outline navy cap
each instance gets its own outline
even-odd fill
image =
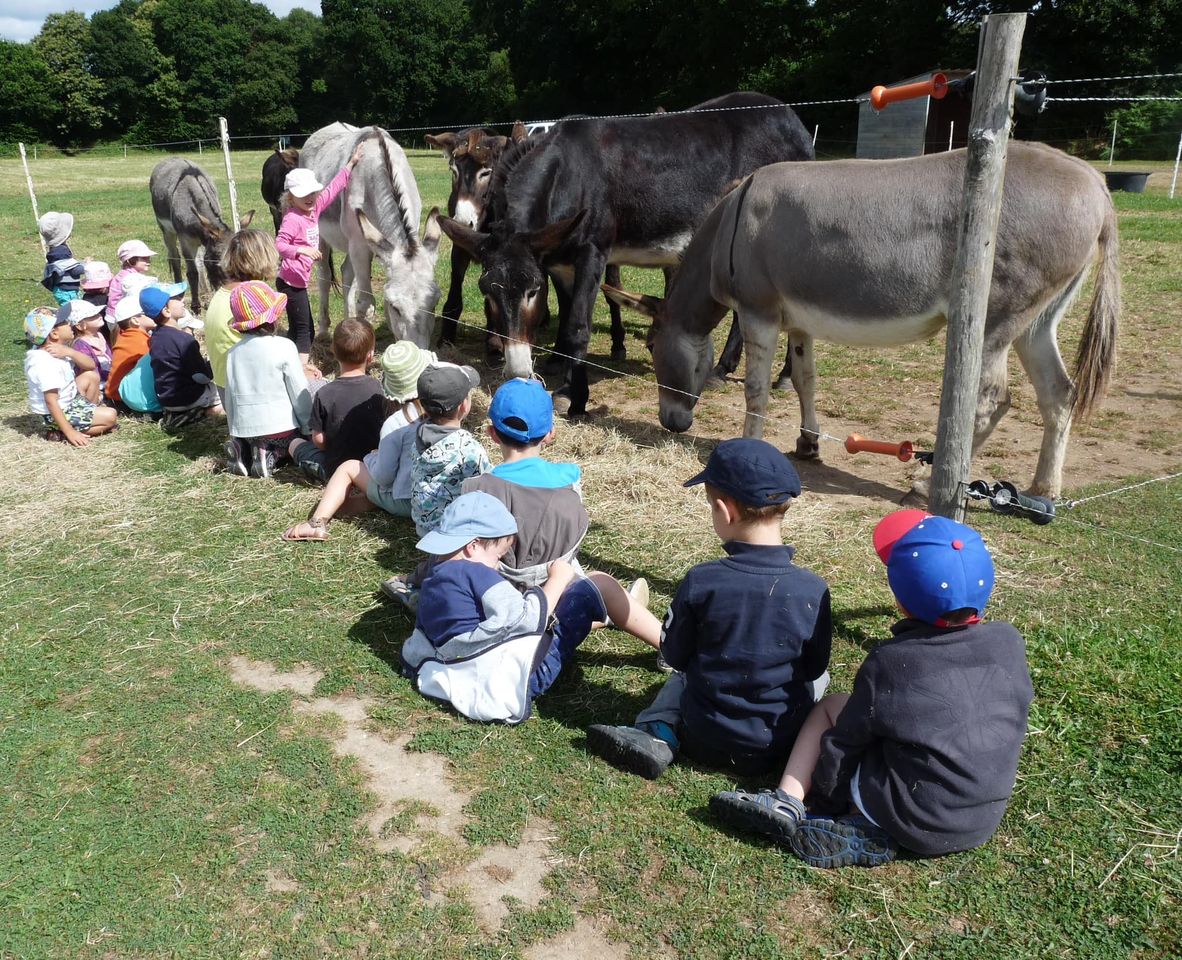
[[[454,553],[473,541],[479,539],[495,539],[516,533],[518,528],[514,517],[500,500],[482,491],[475,491],[457,497],[444,510],[437,529],[426,534],[416,545],[419,550],[435,556],[444,556]]]
[[[707,483],[728,494],[740,503],[753,507],[760,507],[781,504],[801,494],[801,486],[799,476],[785,454],[766,441],[746,438],[736,438],[721,442],[710,455],[704,470],[684,483],[685,487]]]
[[[888,581],[895,596],[903,608],[916,619],[939,626],[946,626],[945,615],[958,610],[973,609],[980,616],[987,604],[995,582],[994,564],[985,544],[978,532],[964,524],[940,516],[921,516],[915,519],[914,524],[888,547],[886,559]],[[897,514],[890,514],[878,525],[896,523]],[[920,511],[899,511],[914,514]]]
[[[492,400],[489,410],[489,416],[495,429],[503,436],[525,443],[533,443],[545,437],[553,427],[553,400],[541,382],[531,379],[515,378],[507,381],[498,388]]]

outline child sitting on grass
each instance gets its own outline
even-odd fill
[[[68,302],[65,306],[74,335],[73,349],[87,356],[91,361],[93,366],[85,369],[93,369],[99,374],[100,394],[105,387],[110,371],[112,360],[112,349],[103,334],[105,328],[104,308],[83,299]]]
[[[712,797],[711,808],[725,822],[772,837],[814,867],[874,866],[892,860],[900,846],[922,856],[934,856],[981,846],[996,832],[1012,792],[1033,693],[1022,637],[1010,623],[981,621],[994,584],[994,563],[979,533],[963,524],[907,509],[889,515],[876,526],[873,540],[903,619],[892,627],[893,637],[873,649],[857,672],[851,694],[829,694],[812,710],[794,746],[777,788],[758,792],[728,791]]]
[[[226,402],[230,439],[225,445],[227,472],[248,476],[246,457],[250,456],[249,475],[258,478],[270,477],[277,466],[287,458],[289,445],[298,436],[308,432],[312,401],[302,361],[292,340],[275,336],[278,322],[287,305],[287,297],[260,281],[249,281],[236,286],[231,293],[231,327],[244,336],[228,351],[226,363]]]
[[[475,369],[449,364],[425,368],[415,390],[426,412],[426,418],[409,423],[380,439],[376,457],[345,461],[332,476],[310,519],[287,529],[282,538],[291,541],[327,541],[329,523],[339,512],[358,513],[377,507],[397,517],[413,517],[413,498],[415,493],[433,509],[437,504],[450,502],[467,476],[488,469],[487,454],[473,436],[459,426],[471,407],[470,390],[480,382]],[[420,431],[437,442],[427,444],[424,451],[440,446],[431,456],[430,475],[418,448]],[[410,590],[408,577],[395,577],[400,587]],[[419,487],[414,486],[416,469],[419,473]],[[350,494],[355,490],[365,495],[364,499]]]
[[[212,376],[212,371],[195,338],[180,328],[178,322],[187,315],[183,297],[188,288],[187,283],[182,282],[166,286],[149,286],[138,292],[142,311],[155,322],[155,328],[149,342],[149,353],[156,395],[164,411],[160,424],[169,433],[209,416],[219,416],[224,414]]]
[[[156,254],[141,240],[130,240],[120,245],[116,253],[122,267],[110,281],[107,293],[107,318],[109,322],[116,322],[115,311],[122,299],[126,296],[138,294],[141,289],[156,282],[156,278],[149,276],[151,269],[151,258]]]
[[[98,407],[99,379],[90,357],[70,348],[73,334],[69,321],[69,300],[56,315],[40,310],[30,311],[25,320],[26,337],[33,345],[26,355],[24,365],[30,410],[41,417],[49,439],[63,438],[73,446],[81,447],[89,444],[91,438],[111,430],[115,426],[116,412],[111,407]],[[75,366],[83,371],[75,376]]]
[[[523,594],[497,571],[501,559],[513,545],[518,525],[506,507],[494,497],[480,491],[463,494],[445,507],[436,529],[419,540],[417,547],[436,559],[423,583],[415,630],[402,649],[403,668],[425,695],[446,701],[470,719],[520,722],[528,717],[532,701],[550,688],[596,621],[610,617],[617,625],[655,647],[660,637],[660,622],[608,575],[596,572],[579,579],[565,560],[552,561],[545,583]]]
[[[793,548],[784,545],[781,526],[790,501],[801,493],[800,480],[786,456],[766,441],[745,438],[722,441],[711,454],[704,470],[684,483],[686,487],[704,483],[712,524],[728,556],[693,567],[681,582],[665,621],[659,650],[674,671],[651,705],[638,715],[633,726],[594,725],[588,729],[588,746],[617,766],[650,779],[658,777],[678,755],[747,776],[771,770],[783,762],[826,680],[832,633],[829,590],[822,578],[793,564]]]
[[[438,358],[433,352],[425,350],[408,340],[401,340],[387,347],[381,358],[382,378],[382,388],[387,401],[386,416],[380,431],[380,438],[421,418],[423,411],[418,399],[417,385],[419,376],[430,365],[438,362]]]
[[[121,298],[114,314],[118,329],[117,339],[112,349],[112,362],[105,389],[106,399],[122,413],[160,412],[149,365],[143,387],[136,389],[134,397],[124,398],[122,392],[125,380],[136,371],[141,360],[149,354],[150,335],[155,328],[155,322],[144,313],[139,303],[139,293]],[[146,387],[151,380],[151,402],[148,402]]]
[[[38,229],[46,249],[46,265],[41,283],[53,296],[59,306],[82,297],[81,284],[86,265],[75,258],[68,244],[74,226],[74,217],[68,213],[49,211],[38,219]]]
[[[332,336],[332,349],[339,366],[338,376],[320,388],[314,396],[310,419],[311,440],[296,438],[289,446],[289,454],[296,465],[309,477],[324,484],[345,461],[358,461],[377,446],[385,412],[385,402],[381,384],[367,373],[369,363],[373,360],[375,339],[372,327],[364,320],[348,318],[337,324]]]

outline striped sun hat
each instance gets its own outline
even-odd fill
[[[421,349],[410,340],[402,340],[390,345],[382,354],[381,363],[383,374],[383,389],[387,398],[402,403],[418,396],[417,382],[422,371],[430,364],[437,361],[434,353]]]
[[[232,318],[229,324],[230,328],[238,332],[247,332],[264,325],[276,323],[280,314],[284,311],[288,300],[287,295],[275,291],[264,281],[248,281],[236,285],[230,292],[230,302]]]

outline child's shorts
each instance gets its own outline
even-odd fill
[[[297,446],[292,458],[295,465],[307,476],[320,483],[327,483],[329,478],[326,469],[327,451],[320,448],[312,441],[306,441]]]
[[[396,498],[391,495],[391,491],[380,487],[371,480],[367,488],[367,497],[375,506],[393,516],[410,518],[411,514],[411,503],[410,498]]]
[[[59,288],[55,288],[52,292],[55,300],[59,306],[82,298],[82,294],[80,290],[70,290]]]
[[[72,427],[82,432],[86,432],[92,426],[96,405],[79,393],[61,410],[63,414]],[[58,430],[57,423],[52,414],[44,414],[42,420],[50,432]]]

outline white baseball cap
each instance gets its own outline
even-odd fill
[[[117,251],[117,257],[121,263],[125,263],[134,258],[151,257],[157,255],[143,241],[137,240],[130,240],[120,245]]]
[[[75,299],[64,304],[57,310],[57,319],[59,323],[69,323],[72,327],[104,313],[102,307],[81,299]]]
[[[114,318],[116,322],[122,322],[144,313],[140,304],[138,295],[124,295],[117,303],[114,309]]]
[[[283,189],[299,199],[324,189],[324,187],[317,179],[314,173],[310,169],[296,167],[286,174]]]

